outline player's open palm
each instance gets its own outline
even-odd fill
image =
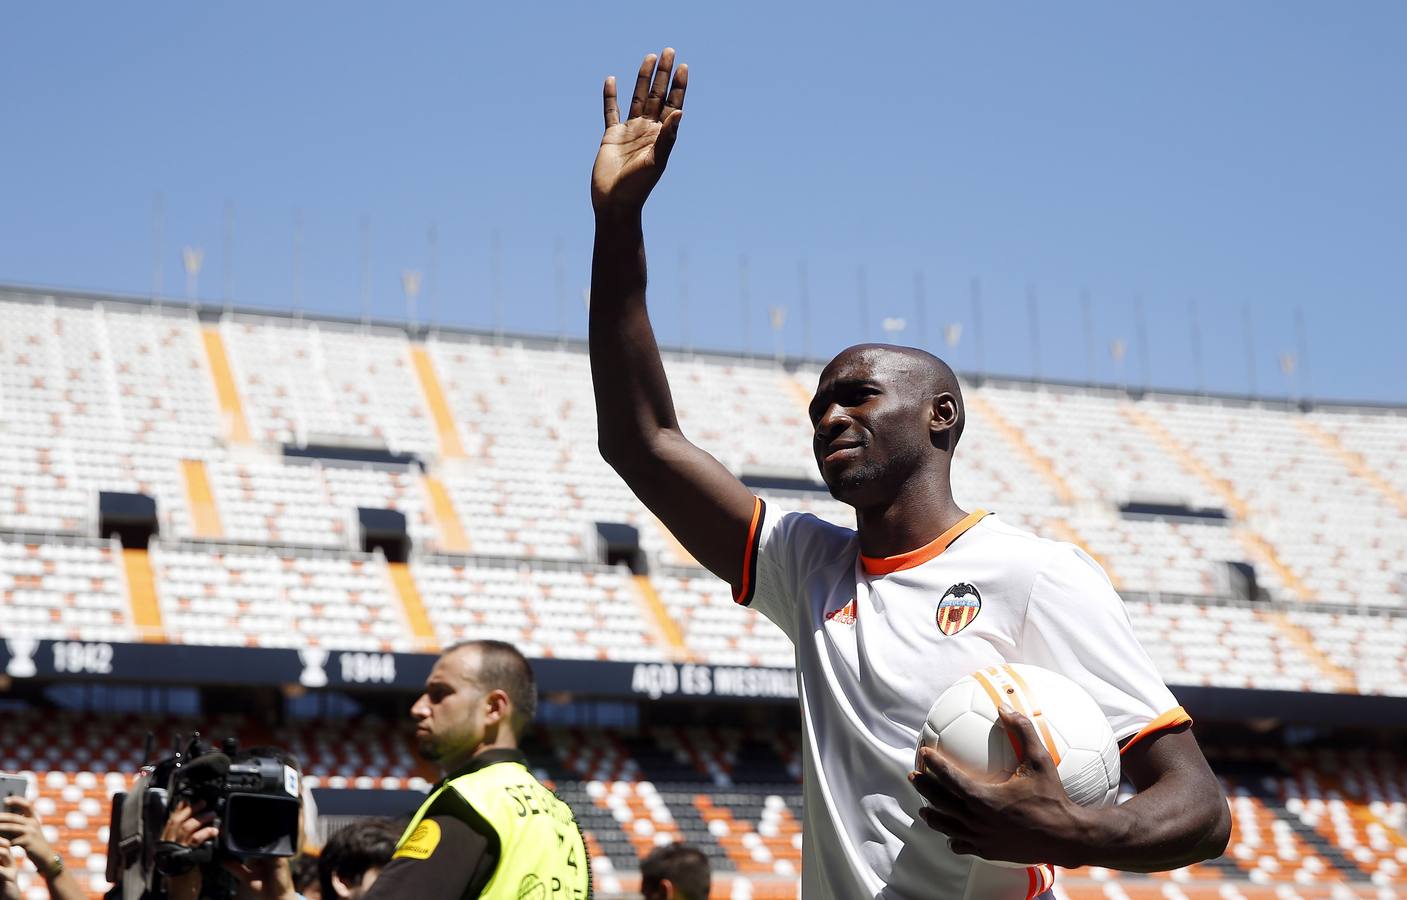
[[[674,69],[675,54],[672,48],[666,48],[658,58],[653,53],[646,56],[638,73],[626,122],[621,121],[614,76],[606,80],[603,94],[605,130],[592,172],[592,203],[596,212],[639,210],[662,174],[677,137],[688,80],[687,64]]]

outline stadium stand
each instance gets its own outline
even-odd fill
[[[342,327],[325,322],[239,316],[223,319],[221,329],[255,440],[278,444],[296,444],[350,442],[379,445],[396,452],[433,452],[438,444],[411,366],[409,341],[403,331]]]
[[[3,599],[3,637],[66,640],[82,638],[101,641],[127,641],[135,639],[124,591],[119,547],[112,541],[74,537],[0,535],[0,595]]]
[[[321,553],[283,548],[228,545],[189,544],[153,547],[152,555],[167,637],[189,644],[276,647],[333,647],[356,650],[408,651],[414,643],[390,583],[383,558],[356,553]]]
[[[728,587],[701,570],[598,457],[588,358],[580,344],[447,331],[422,336],[399,327],[0,289],[0,621],[5,639],[422,653],[465,638],[503,638],[539,660],[789,668],[793,651],[774,625],[733,605]],[[1124,594],[1132,623],[1168,682],[1190,688],[1407,696],[1407,416],[1402,409],[1315,406],[988,379],[966,385],[969,421],[955,474],[959,501],[1088,549]],[[723,877],[720,897],[795,897],[801,838],[798,735],[737,725],[540,728],[533,761],[582,816],[604,894],[633,891],[638,854],[677,837],[701,845]],[[1214,762],[1230,791],[1237,823],[1229,855],[1213,863],[1139,880],[1091,868],[1062,874],[1057,898],[1389,897],[1407,867],[1407,774],[1399,757],[1280,749],[1226,750]],[[47,716],[22,708],[0,717],[0,770],[32,772],[45,799],[41,812],[97,892],[101,887],[107,799],[136,770],[146,729],[228,731],[294,748],[319,789],[424,789],[434,777],[396,725],[374,718],[271,722]],[[806,408],[818,369],[733,355],[665,354],[684,430],[773,504],[848,525],[853,515],[816,485]],[[160,532],[145,551],[100,534],[98,491],[141,493],[156,499]],[[412,543],[407,564],[363,551],[357,508],[400,510]],[[644,554],[634,569],[604,564],[598,523],[634,525]],[[1235,597],[1228,565],[1253,573],[1257,592]]]
[[[658,843],[682,838],[707,852],[726,896],[795,897],[801,845],[801,794],[788,733],[754,729],[649,727],[638,731],[538,728],[527,747],[535,772],[574,806],[588,836],[598,888],[608,895],[633,889],[635,859]],[[1231,798],[1234,820],[1231,847],[1224,858],[1130,883],[1103,869],[1061,871],[1057,897],[1227,897],[1227,878],[1237,880],[1236,894],[1248,897],[1391,896],[1407,863],[1407,764],[1389,753],[1230,749],[1212,755]],[[168,735],[203,728],[210,733],[239,735],[246,744],[273,742],[297,754],[313,789],[426,789],[435,774],[415,759],[408,726],[369,718],[303,721],[272,728],[245,717],[226,716],[204,721],[168,718],[17,714],[0,719],[0,770],[25,773],[35,780],[47,832],[72,865],[82,871],[96,896],[104,887],[108,799],[126,786],[141,759],[147,731]],[[43,888],[30,883],[25,896],[43,896]]]
[[[418,560],[412,568],[424,604],[436,627],[436,637],[443,646],[465,639],[497,639],[513,643],[530,657],[652,661],[666,659],[667,653],[652,630],[629,574],[609,567],[567,563],[529,567],[525,562],[478,558],[457,559],[429,557]]]

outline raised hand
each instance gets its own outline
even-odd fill
[[[919,771],[910,773],[910,781],[929,804],[919,811],[921,819],[930,827],[947,835],[952,852],[1013,862],[1069,864],[1081,854],[1087,811],[1068,800],[1052,758],[1027,717],[1005,708],[1000,713],[1000,723],[1017,744],[1021,761],[1015,773],[1003,782],[991,783],[971,777],[934,748],[922,748],[918,760]]]
[[[650,192],[661,177],[677,137],[688,80],[688,66],[681,63],[675,71],[675,50],[666,47],[657,59],[655,53],[646,56],[639,69],[626,122],[621,121],[617,100],[616,82],[613,76],[606,79],[603,93],[605,130],[592,172],[592,203],[597,214],[622,212],[637,213],[643,206]]]

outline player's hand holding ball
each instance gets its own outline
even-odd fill
[[[932,706],[920,737],[912,783],[927,802],[919,814],[925,823],[948,836],[953,852],[975,855],[1000,865],[1078,864],[1089,810],[1113,804],[1119,784],[1119,753],[1110,725],[1092,697],[1069,678],[1035,666],[1014,664],[979,670],[953,684]]]

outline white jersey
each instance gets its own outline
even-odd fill
[[[1036,664],[1074,679],[1099,703],[1120,741],[1188,721],[1135,637],[1124,605],[1098,564],[1074,545],[1043,539],[1009,526],[979,510],[923,548],[893,558],[862,557],[856,533],[806,514],[777,511],[758,500],[737,600],[773,620],[793,641],[803,722],[804,782],[803,898],[823,898],[952,898],[964,900],[1035,897],[1054,884],[1052,867],[1004,868],[950,852],[945,837],[916,817],[923,801],[909,782],[920,729],[933,702],[953,683],[979,668],[1013,662]]]

